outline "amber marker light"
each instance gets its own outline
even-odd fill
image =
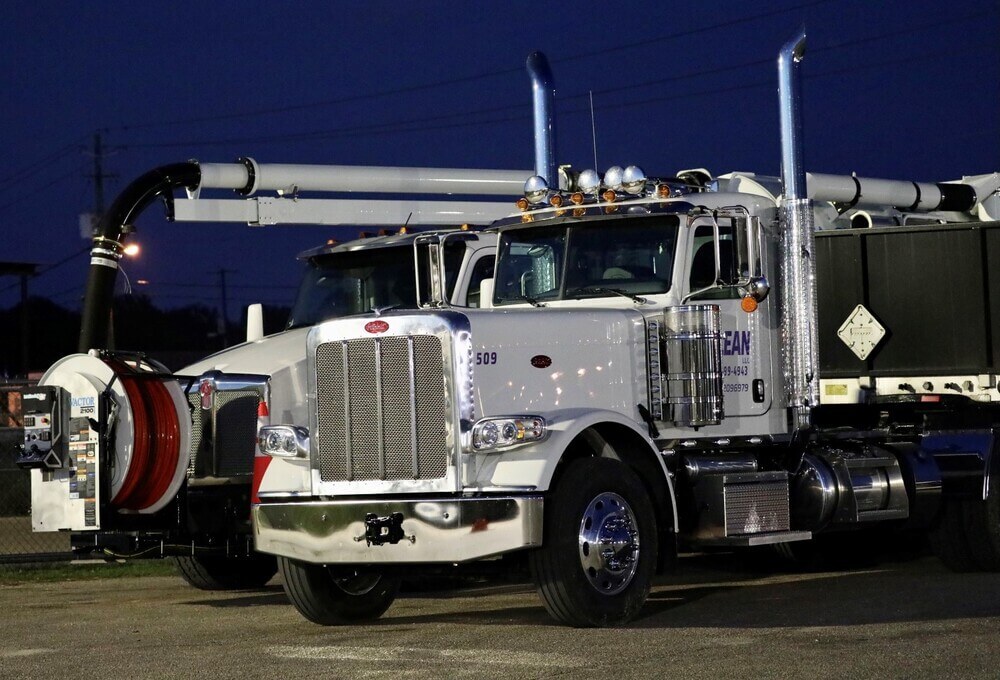
[[[758,306],[758,301],[753,297],[748,295],[741,298],[741,307],[743,311],[747,313],[751,313],[757,310]]]
[[[570,197],[570,201],[575,205],[581,205],[584,201],[584,194],[581,192],[573,192]]]
[[[657,196],[660,198],[669,198],[671,191],[669,186],[665,184],[661,184],[657,186]]]
[[[551,196],[550,201],[551,205],[555,207],[560,207],[563,203],[563,197],[559,194],[555,194]]]
[[[408,233],[408,228],[405,226],[403,226],[399,229],[398,234],[402,234],[404,235]]]
[[[602,194],[602,198],[607,202],[614,202],[617,197],[615,190],[609,189]]]
[[[529,202],[527,198],[521,197],[516,202],[516,206],[522,211],[526,211],[529,206]]]

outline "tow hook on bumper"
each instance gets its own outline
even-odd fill
[[[263,503],[253,507],[255,544],[258,551],[314,563],[335,564],[419,563],[452,563],[465,562],[542,545],[542,496],[427,498],[400,500],[351,500]]]
[[[412,544],[416,540],[414,536],[406,536],[402,528],[403,513],[395,512],[386,517],[380,517],[374,513],[368,513],[365,517],[365,534],[353,537],[356,542],[365,541],[368,546],[390,544],[394,545],[403,540],[409,540]]]

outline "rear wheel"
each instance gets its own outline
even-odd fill
[[[544,545],[530,554],[530,564],[538,592],[548,612],[560,622],[577,627],[612,626],[624,624],[636,616],[647,597],[656,563],[656,521],[651,502],[640,480],[632,470],[619,461],[601,458],[586,458],[572,462],[545,507]]]
[[[193,587],[204,590],[254,589],[263,587],[276,574],[277,566],[274,556],[256,554],[245,557],[208,556],[186,556],[172,558],[183,579]]]
[[[953,570],[962,572],[975,571],[1000,571],[1000,448],[990,458],[988,485],[989,491],[987,500],[972,498],[960,500],[946,499],[937,526],[931,535],[932,547],[944,563]]]
[[[968,514],[967,509],[968,501],[947,500],[943,505],[937,524],[930,534],[930,541],[933,551],[946,566],[954,571],[961,572],[977,571],[980,567],[972,548],[966,523]]]
[[[336,574],[324,565],[310,564],[279,556],[278,565],[283,578],[285,593],[299,612],[308,620],[321,625],[336,625],[377,619],[387,610],[394,600],[399,589],[400,579],[388,577],[377,571],[360,571],[349,574]]]

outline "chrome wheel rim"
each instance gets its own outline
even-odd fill
[[[605,491],[594,498],[583,513],[579,531],[579,555],[582,568],[590,584],[599,592],[606,595],[613,595],[621,592],[630,584],[637,570],[640,549],[637,522],[631,507],[620,495]]]

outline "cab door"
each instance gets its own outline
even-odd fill
[[[685,304],[714,304],[719,306],[722,336],[722,363],[724,408],[726,418],[764,414],[770,407],[772,399],[770,386],[774,385],[771,338],[776,333],[777,321],[771,313],[771,305],[763,303],[753,312],[745,312],[741,304],[743,293],[737,283],[754,271],[760,272],[760,248],[748,247],[747,233],[760,245],[759,231],[747,230],[749,217],[742,215],[696,217],[690,225]],[[750,258],[756,260],[751,268]]]

